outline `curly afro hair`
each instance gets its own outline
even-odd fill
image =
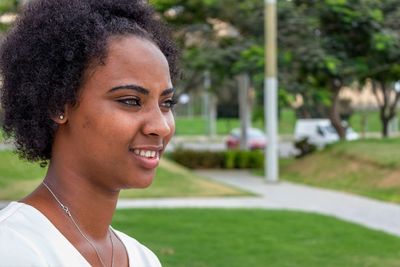
[[[6,37],[0,48],[0,73],[3,79],[1,90],[2,95],[1,100],[4,111],[4,130],[7,137],[13,136],[17,150],[22,157],[32,161],[41,161],[43,167],[51,157],[52,144],[57,126],[52,119],[63,112],[63,107],[67,104],[76,104],[80,86],[84,78],[85,70],[95,62],[102,65],[107,55],[107,42],[111,36],[132,35],[148,39],[157,45],[169,63],[172,80],[176,79],[178,71],[177,64],[177,50],[166,27],[158,18],[153,9],[143,0],[31,0],[24,8],[19,18]]]

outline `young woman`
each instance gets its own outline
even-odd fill
[[[143,0],[31,0],[0,47],[0,67],[3,84],[1,90],[5,118],[3,127],[6,134],[13,137],[19,154],[30,161],[40,161],[42,165],[48,165],[48,171],[39,187],[28,196],[0,211],[0,266],[160,266],[158,259],[151,251],[132,238],[110,227],[120,190],[127,188],[144,188],[150,185],[160,158],[174,132],[174,120],[172,112],[174,91],[171,80],[176,77],[176,50],[163,26],[149,6]]]

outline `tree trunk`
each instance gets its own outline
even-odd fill
[[[210,107],[209,114],[209,135],[211,138],[215,138],[217,134],[217,98],[215,94],[214,93],[210,93],[210,104],[209,109]]]
[[[382,81],[373,81],[372,84],[374,93],[376,97],[378,104],[380,108],[380,117],[382,125],[382,137],[385,138],[389,137],[389,124],[392,119],[396,116],[396,110],[397,104],[400,98],[400,92],[395,92],[395,97],[393,101],[390,100],[391,96],[392,88],[388,88],[386,83]],[[382,102],[379,98],[378,93],[379,88],[382,93],[383,98]]]
[[[237,77],[239,93],[239,113],[241,125],[241,131],[240,146],[241,150],[247,150],[248,148],[248,130],[250,127],[250,116],[248,99],[249,81],[249,76],[246,74],[241,74],[237,76]]]
[[[205,71],[204,74],[204,86],[205,90],[204,94],[203,115],[206,118],[207,122],[207,133],[209,137],[213,138],[216,136],[217,132],[216,126],[217,114],[217,100],[215,94],[210,91],[211,87],[211,76],[209,71]]]
[[[332,103],[330,108],[329,109],[329,118],[333,127],[335,128],[341,140],[345,140],[346,136],[345,128],[343,127],[340,116],[339,111],[339,93],[341,88],[341,82],[336,82],[340,84],[334,84],[331,86],[332,96]]]
[[[362,111],[361,114],[361,118],[360,122],[361,126],[361,138],[365,139],[364,138],[366,137],[367,127],[367,120],[368,120],[367,116],[367,112],[366,111]]]
[[[382,118],[382,137],[385,138],[389,137],[389,133],[388,129],[389,123],[390,120],[386,119],[388,118]]]

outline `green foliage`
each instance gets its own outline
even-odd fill
[[[290,98],[286,96],[299,94],[303,97],[304,105],[298,116],[325,117],[330,115],[332,119],[338,119],[339,115],[328,111],[336,101],[337,91],[356,82],[363,85],[368,77],[377,80],[391,88],[400,75],[400,26],[399,22],[400,8],[397,0],[330,0],[320,1],[295,0],[291,1],[277,1],[278,20],[279,74],[280,107],[286,107]],[[211,74],[213,92],[238,90],[233,78],[237,73],[246,72],[250,74],[252,85],[256,90],[257,104],[261,106],[263,102],[264,60],[263,1],[245,0],[241,1],[233,0],[207,1],[203,0],[152,0],[157,9],[176,29],[176,35],[183,48],[183,64],[186,75],[179,87],[186,91],[203,89],[204,71],[209,70]],[[223,38],[216,36],[210,18],[229,23],[241,34],[237,37]],[[188,45],[187,36],[197,36],[197,41]],[[170,10],[176,10],[176,16],[167,16]]]
[[[236,156],[236,151],[229,150],[231,151],[227,151],[225,155],[225,162],[224,167],[227,169],[233,169],[235,168],[236,160],[235,162]]]
[[[263,80],[262,75],[258,72],[259,66],[263,65],[263,57],[258,57],[259,53],[263,53],[263,48],[257,40],[261,40],[263,33],[263,3],[258,1],[246,0],[238,2],[234,0],[221,0],[217,1],[193,0],[188,1],[174,0],[152,0],[156,8],[176,30],[176,36],[183,49],[183,68],[185,72],[185,78],[177,85],[182,91],[204,90],[204,72],[209,71],[211,78],[211,91],[221,96],[222,92],[237,91],[237,85],[234,79],[236,75],[242,71],[251,72],[250,65],[254,71],[255,87],[259,90]],[[220,26],[220,22],[232,27],[239,34],[228,36],[218,35],[215,29]],[[177,11],[177,16],[169,16],[171,10]]]
[[[340,65],[340,61],[336,58],[332,56],[329,56],[324,59],[324,63],[326,68],[327,69],[333,74],[337,74],[338,72],[338,65]]]
[[[224,167],[225,156],[223,152],[198,151],[190,150],[178,149],[168,155],[171,159],[180,164],[188,168],[194,169],[199,168],[220,168]]]
[[[241,51],[240,53],[240,57],[237,62],[233,65],[234,71],[237,73],[246,72],[254,75],[262,69],[264,68],[264,47],[258,44],[254,44]]]
[[[130,209],[117,211],[112,226],[136,238],[152,249],[165,267],[242,267],[246,266],[301,267],[336,267],[340,266],[353,267],[367,266],[372,267],[394,267],[400,265],[400,239],[384,233],[322,215],[288,211],[280,211],[232,209]]]
[[[235,151],[235,156],[234,160],[235,164],[234,167],[238,169],[259,169],[263,167],[264,161],[264,155],[262,151],[243,151],[237,150],[239,151]]]
[[[308,137],[301,140],[295,142],[295,147],[301,152],[295,157],[300,158],[301,158],[310,154],[311,154],[316,151],[317,147],[314,145],[309,143],[308,141]]]
[[[245,151],[235,150],[219,152],[186,150],[184,149],[178,149],[168,155],[171,159],[180,164],[188,168],[195,169],[208,169],[212,168],[225,169],[253,169],[262,168],[264,160],[264,156],[262,151]]]

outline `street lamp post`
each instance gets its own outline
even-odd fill
[[[276,0],[264,0],[265,12],[265,69],[264,92],[264,105],[265,123],[268,140],[267,147],[265,151],[265,164],[264,162],[265,169],[266,181],[272,183],[278,182],[279,171],[278,166],[278,145],[277,114],[277,104],[278,100],[277,93],[277,31],[276,4]]]

